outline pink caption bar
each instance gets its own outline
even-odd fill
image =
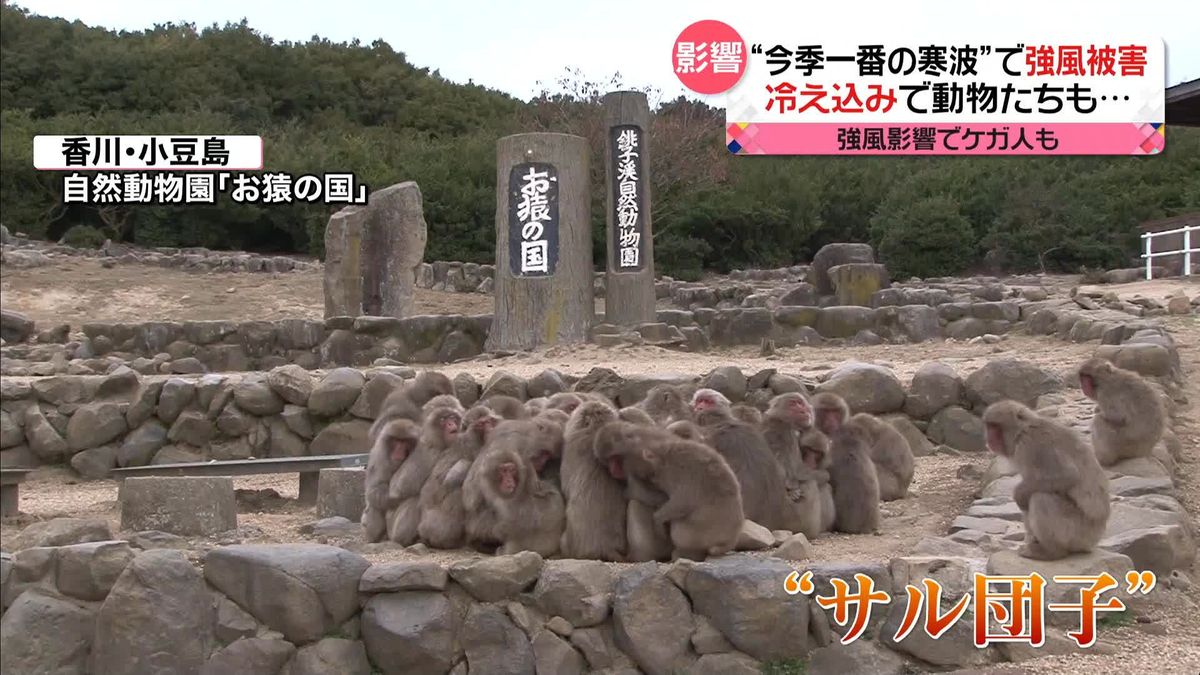
[[[1155,155],[1165,148],[1165,126],[1160,123],[1123,123],[1070,123],[1048,124],[986,123],[918,124],[762,123],[727,125],[726,145],[732,154],[745,155]]]

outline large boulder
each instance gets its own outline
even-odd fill
[[[904,388],[891,370],[877,365],[853,361],[845,363],[830,371],[825,381],[816,387],[816,393],[830,392],[841,396],[849,406],[853,413],[864,412],[874,414],[883,414],[900,410],[905,405],[905,395]]]
[[[325,316],[371,316],[404,317],[412,314],[414,288],[418,269],[423,259],[427,238],[427,226],[423,216],[422,196],[417,183],[408,180],[371,193],[366,204],[347,206],[330,217],[325,234]]]
[[[1030,407],[1035,407],[1038,396],[1061,390],[1064,384],[1060,377],[1034,364],[1014,359],[999,359],[988,363],[968,376],[965,382],[966,397],[978,410],[1000,400],[1011,399]]]
[[[370,564],[359,555],[336,547],[312,544],[282,544],[278,545],[235,545],[211,549],[204,558],[204,577],[215,587],[267,626],[282,633],[291,642],[301,644],[316,641],[349,619],[358,611],[358,589],[361,577]]]
[[[706,617],[735,648],[757,659],[766,661],[804,657],[808,650],[808,632],[809,610],[806,597],[786,595],[782,581],[793,570],[789,564],[780,560],[760,560],[738,555],[732,555],[710,562],[688,565],[682,568],[685,586],[695,612]]]
[[[44,593],[37,588],[19,594],[6,610],[0,623],[0,673],[87,673],[87,659],[95,633],[96,611],[84,604]]]
[[[358,398],[365,384],[365,378],[361,372],[352,368],[344,367],[335,369],[326,375],[314,388],[308,398],[308,409],[311,414],[323,417],[332,417],[340,414],[350,408]]]
[[[914,375],[904,407],[904,412],[909,416],[920,419],[928,419],[941,410],[952,405],[958,405],[963,395],[963,382],[952,366],[939,362],[930,362],[922,365]]]
[[[464,616],[445,593],[430,591],[409,591],[400,593],[384,593],[371,596],[364,605],[361,618],[362,636],[370,659],[382,673],[446,673],[463,656],[460,634]]]
[[[79,451],[100,446],[113,441],[125,433],[128,429],[123,406],[114,402],[101,402],[82,405],[71,417],[66,430],[66,440],[70,451]]]
[[[694,628],[689,601],[679,588],[659,572],[655,564],[637,566],[620,575],[615,586],[613,604],[613,627],[615,644],[635,661],[639,668],[650,675],[669,675],[689,665],[695,658],[691,651],[690,642]]]
[[[35,333],[35,322],[25,315],[14,311],[6,310],[0,310],[0,338],[10,344],[25,342]]]
[[[49,520],[32,523],[14,537],[5,540],[5,548],[12,551],[20,551],[28,548],[41,547],[58,547],[91,542],[107,541],[112,539],[112,533],[106,521],[100,518],[57,518]]]
[[[816,253],[813,259],[809,274],[809,280],[815,287],[819,295],[831,295],[835,290],[827,270],[835,266],[851,263],[875,263],[873,248],[869,244],[849,243],[832,243],[824,246]]]
[[[521,675],[535,671],[535,661],[532,647],[526,635],[517,627],[503,610],[493,605],[475,605],[468,611],[463,627],[462,638],[469,670],[475,672],[502,675]]]
[[[203,667],[214,643],[212,604],[202,575],[182,551],[159,549],[139,553],[119,577],[98,612],[92,655],[92,672],[132,673],[197,672]]]
[[[826,271],[834,289],[836,306],[860,306],[869,307],[874,294],[888,285],[889,281],[887,270],[883,265],[871,263],[847,263],[831,267]]]

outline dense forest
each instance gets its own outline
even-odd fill
[[[634,88],[616,78],[596,83],[571,70],[528,103],[477,85],[450,82],[385,43],[277,42],[243,23],[200,29],[192,25],[166,25],[142,32],[117,32],[35,15],[11,5],[0,10],[0,218],[10,229],[39,237],[85,241],[112,238],[149,246],[187,246],[321,254],[323,226],[334,207],[318,205],[242,206],[219,197],[216,205],[97,207],[62,204],[62,174],[33,170],[32,137],[38,134],[252,134],[264,136],[267,170],[294,174],[350,171],[374,190],[410,178],[421,185],[430,232],[426,258],[489,262],[494,258],[495,142],[500,136],[525,131],[561,131],[592,139],[594,251],[603,260],[602,94],[616,88]],[[807,260],[821,245],[835,241],[870,241],[897,277],[938,275],[985,269],[1066,271],[1128,265],[1138,252],[1138,222],[1200,208],[1200,129],[1168,128],[1167,152],[1156,157],[1003,158],[894,158],[734,157],[724,149],[723,112],[683,98],[665,101],[650,90],[654,113],[651,135],[656,259],[660,272],[690,279],[705,269],[783,265]]]

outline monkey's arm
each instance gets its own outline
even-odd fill
[[[653,516],[656,526],[665,527],[669,522],[681,518],[689,513],[689,510],[685,504],[677,500],[673,501],[668,498],[668,501],[656,510]]]
[[[660,491],[641,479],[631,475],[627,479],[626,495],[628,499],[640,502],[651,508],[656,508],[667,502],[667,495]]]
[[[471,460],[463,459],[455,463],[446,474],[443,479],[443,485],[450,487],[456,487],[462,485],[472,464]]]
[[[418,462],[408,460],[392,478],[389,485],[389,499],[400,500],[418,496],[425,480],[428,476],[428,471],[423,471]]]
[[[1028,483],[1022,479],[1014,488],[1013,493],[1013,500],[1022,511],[1027,510],[1029,500],[1031,493]]]

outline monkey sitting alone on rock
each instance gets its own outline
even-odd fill
[[[904,498],[913,479],[915,461],[907,439],[891,424],[867,413],[858,413],[851,418],[852,422],[863,429],[870,440],[870,455],[875,467],[879,486],[880,500],[891,501]]]
[[[880,522],[879,493],[878,477],[870,453],[871,437],[861,424],[850,419],[849,409],[845,401],[836,394],[825,392],[812,398],[817,428],[830,438],[832,459],[829,469],[835,512],[833,530],[841,532],[862,534],[877,532]]]
[[[1012,461],[1022,478],[1013,490],[1013,499],[1024,515],[1026,541],[1017,553],[1029,559],[1055,560],[1092,550],[1103,536],[1111,509],[1108,490],[1108,478],[1092,450],[1077,432],[1014,401],[1006,400],[991,404],[984,413],[987,446],[993,452]]]
[[[1079,378],[1082,392],[1097,404],[1091,424],[1093,449],[1101,465],[1108,466],[1122,460],[1150,455],[1166,429],[1166,414],[1158,394],[1139,373],[1119,368],[1107,360],[1094,358],[1084,362],[1079,369]]]

